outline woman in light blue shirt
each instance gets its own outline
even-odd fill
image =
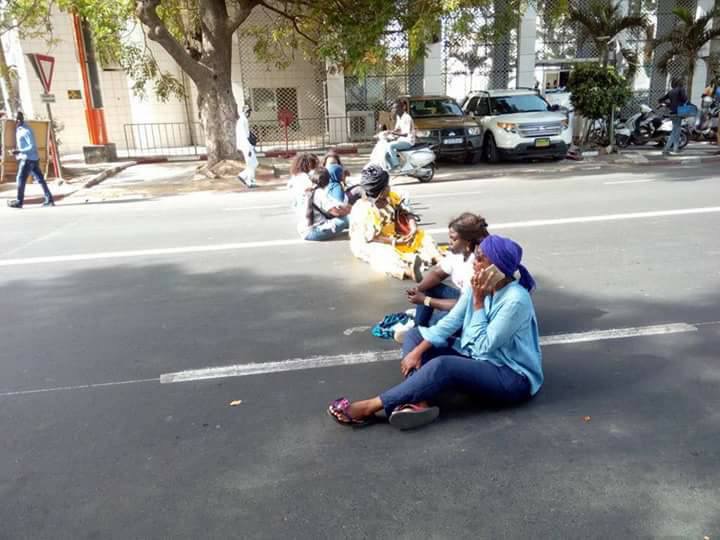
[[[512,240],[491,234],[476,248],[473,278],[450,313],[431,328],[415,328],[408,333],[404,341],[401,371],[406,378],[403,382],[378,396],[367,400],[353,402],[341,397],[330,404],[328,412],[339,423],[350,426],[366,426],[378,411],[384,409],[391,424],[401,429],[410,429],[428,423],[437,417],[439,409],[429,404],[441,392],[452,389],[504,405],[512,405],[528,400],[538,392],[543,382],[542,360],[539,342],[538,327],[530,293],[535,287],[534,279],[521,263],[522,248]],[[504,275],[498,282],[497,269]],[[461,328],[460,338],[452,337]]]

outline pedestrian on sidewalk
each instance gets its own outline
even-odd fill
[[[18,167],[16,180],[17,186],[17,198],[12,201],[8,201],[8,206],[12,208],[23,208],[24,196],[27,178],[30,174],[39,183],[43,190],[44,194],[44,207],[54,206],[54,200],[39,165],[39,157],[37,145],[33,131],[24,123],[24,116],[22,112],[18,112],[16,118],[16,149],[12,150],[12,154],[15,155],[18,162]]]
[[[672,130],[669,138],[667,139],[663,154],[668,155],[671,151],[677,154],[680,150],[680,138],[682,123],[682,117],[678,115],[678,108],[688,102],[688,96],[681,79],[677,78],[672,80],[671,90],[660,99],[660,102],[666,102],[670,110],[672,123]]]
[[[238,119],[236,133],[238,148],[242,153],[245,161],[245,168],[237,177],[250,188],[254,188],[256,185],[255,175],[258,163],[255,146],[257,141],[255,135],[250,131],[249,120],[252,110],[249,105],[244,105],[243,110]]]

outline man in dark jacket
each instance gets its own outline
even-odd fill
[[[680,136],[682,123],[682,119],[678,114],[678,108],[688,102],[688,96],[681,80],[677,78],[672,81],[671,89],[667,94],[660,98],[660,102],[667,102],[671,113],[672,129],[670,137],[667,139],[663,154],[667,156],[674,147],[674,153],[679,152]]]

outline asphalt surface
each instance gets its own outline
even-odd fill
[[[401,185],[429,229],[442,231],[450,218],[465,210],[482,212],[499,233],[513,237],[525,247],[525,262],[541,286],[534,297],[543,336],[685,322],[694,331],[552,345],[544,348],[545,386],[532,402],[511,410],[488,410],[461,398],[442,403],[440,420],[422,430],[401,433],[384,423],[357,431],[336,425],[324,412],[328,401],[339,396],[367,398],[400,381],[396,361],[160,385],[162,374],[201,368],[396,349],[362,330],[390,312],[404,310],[404,284],[374,273],[351,256],[345,240],[313,245],[298,242],[284,191],[211,194],[97,204],[66,201],[53,209],[0,210],[0,292],[4,300],[0,328],[0,538],[699,538],[720,536],[720,240],[720,191],[714,166],[540,172],[452,182],[452,166],[437,183]],[[569,223],[546,222],[565,218],[585,218]],[[153,167],[131,169],[134,178]]]

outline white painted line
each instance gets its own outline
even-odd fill
[[[533,220],[521,222],[513,222],[494,224],[489,225],[492,232],[501,229],[518,228],[523,228],[588,223],[652,218],[657,217],[666,217],[712,213],[716,213],[720,212],[720,207],[701,207],[699,208],[693,208],[673,210],[643,212],[589,216],[541,220]],[[439,228],[426,230],[431,234],[441,234],[447,232],[447,228]]]
[[[45,393],[62,391],[92,389],[115,386],[153,382],[158,383],[160,378],[130,380],[111,382],[81,385],[57,387],[49,387],[45,388],[16,391],[0,392],[0,397],[6,397]]]
[[[164,374],[160,378],[161,384],[206,380],[302,370],[361,364],[394,360],[400,360],[401,351],[396,349],[391,351],[369,352],[331,356],[320,356],[303,359],[293,359],[277,362],[239,364],[227,366],[204,368]],[[577,333],[552,335],[541,338],[541,345],[546,346],[636,337],[698,331],[695,326],[684,323],[615,329]]]
[[[653,182],[656,180],[652,179],[642,179],[638,180],[631,180],[615,181],[605,182],[602,184],[607,185],[614,185],[627,184],[646,183]]]
[[[181,247],[77,254],[0,260],[0,267],[7,267],[25,265],[126,258],[173,255],[227,251],[286,246],[291,246],[303,244],[312,245],[321,245],[322,243],[306,242],[300,239],[286,239],[282,240],[258,241],[200,246],[189,246]],[[495,230],[601,222],[703,214],[720,212],[720,207],[701,207],[672,210],[643,212],[538,220],[492,224],[491,231]],[[443,234],[447,233],[447,228],[427,229],[428,234]]]
[[[242,211],[255,210],[278,209],[285,209],[291,212],[290,204],[273,205],[259,206],[238,207],[234,207],[224,208],[224,211]]]
[[[353,334],[354,333],[361,333],[371,329],[373,327],[369,326],[355,326],[357,327],[352,327],[347,329],[343,331],[344,336],[349,336]]]
[[[690,332],[694,332],[698,330],[696,326],[684,323],[675,323],[671,324],[659,325],[641,327],[635,327],[576,333],[564,334],[545,336],[541,338],[541,345],[546,346],[563,344],[587,342],[645,336]]]
[[[160,380],[162,384],[233,377],[311,369],[360,364],[364,364],[399,359],[400,350],[354,353],[331,356],[319,356],[302,359],[293,359],[275,362],[239,364],[220,367],[212,367],[165,374],[161,375]]]

